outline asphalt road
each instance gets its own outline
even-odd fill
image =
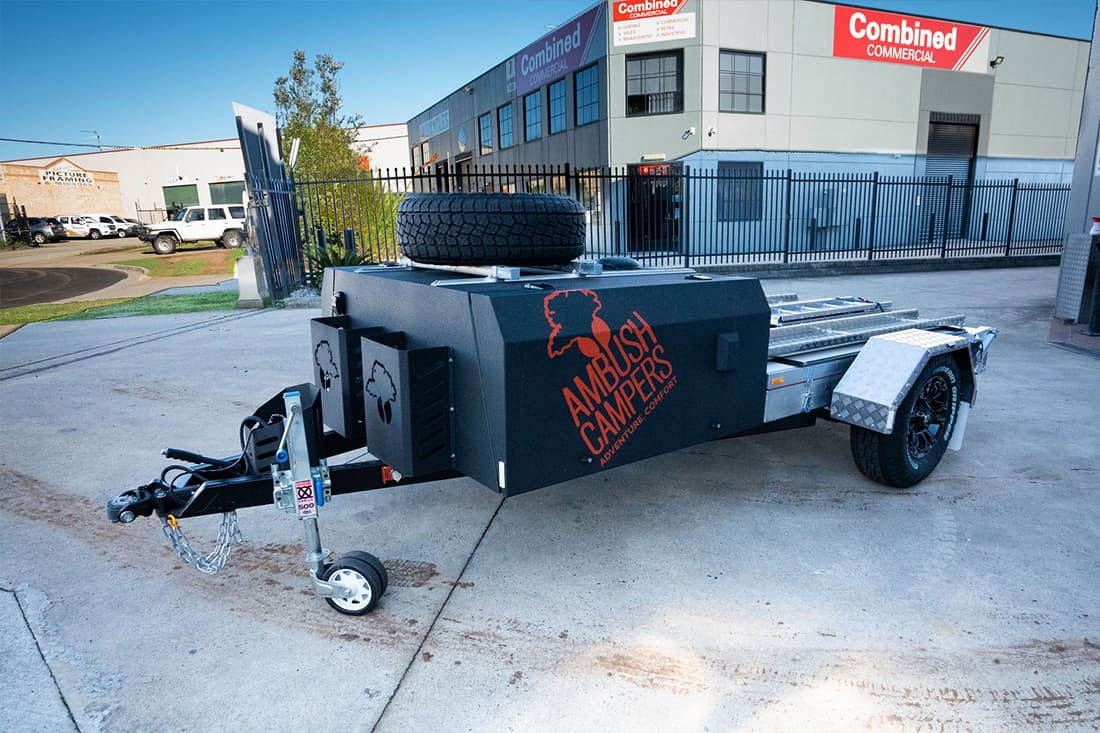
[[[127,275],[121,271],[96,268],[78,268],[62,267],[58,268],[0,268],[0,308],[4,308],[62,301],[106,288],[124,279]]]

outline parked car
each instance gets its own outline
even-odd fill
[[[88,215],[63,215],[56,217],[64,227],[67,238],[84,238],[99,239],[105,236],[113,236],[115,232],[114,224],[109,225],[102,223]]]
[[[93,220],[93,223],[98,223],[103,230],[102,236],[117,236],[117,226],[113,219],[110,215],[99,213],[88,213],[83,215]]]
[[[116,232],[119,237],[136,236],[139,230],[138,226],[123,218],[115,215],[107,215],[116,226]]]
[[[241,205],[215,205],[211,206],[192,206],[181,210],[175,219],[150,225],[144,233],[139,235],[142,240],[152,242],[153,250],[158,254],[172,254],[180,243],[213,240],[223,247],[229,249],[241,246],[245,229],[245,207]]]
[[[10,239],[29,242],[33,247],[50,242],[56,242],[65,238],[65,230],[60,221],[54,218],[30,217],[26,218],[18,217],[7,222],[4,228],[6,236]]]
[[[139,220],[127,218],[125,220],[131,227],[131,236],[141,236],[139,235],[146,231],[146,225]]]

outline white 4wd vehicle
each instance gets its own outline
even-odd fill
[[[86,237],[96,240],[106,236],[114,236],[115,230],[113,223],[109,228],[107,224],[99,222],[98,218],[94,218],[89,215],[63,215],[56,217],[65,229],[67,238]]]
[[[213,240],[226,249],[238,247],[242,244],[245,225],[245,207],[241,205],[212,205],[210,206],[192,206],[181,210],[175,219],[154,224],[148,226],[147,231],[139,235],[142,240],[151,242],[154,251],[158,254],[172,254],[180,243]]]

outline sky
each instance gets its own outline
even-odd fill
[[[0,109],[0,137],[86,144],[112,146],[148,146],[236,137],[230,103],[235,101],[273,113],[273,80],[288,72],[295,48],[303,50],[309,59],[326,52],[345,64],[339,76],[345,112],[358,115],[368,124],[402,123],[591,5],[595,0],[381,0],[306,2],[235,0],[177,2],[173,0],[58,2],[47,0],[0,0],[0,65],[4,87]],[[861,0],[851,3],[901,12],[1086,39],[1091,37],[1095,0]],[[0,161],[95,150],[0,141]]]

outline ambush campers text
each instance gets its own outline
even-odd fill
[[[867,47],[867,54],[874,57],[906,61],[935,62],[934,50],[940,49],[956,51],[958,27],[954,27],[949,31],[934,31],[921,27],[920,21],[916,21],[911,25],[903,18],[899,24],[893,24],[871,21],[862,12],[854,12],[849,21],[849,32],[853,38],[871,41]],[[887,45],[885,44],[898,44],[903,47]]]

